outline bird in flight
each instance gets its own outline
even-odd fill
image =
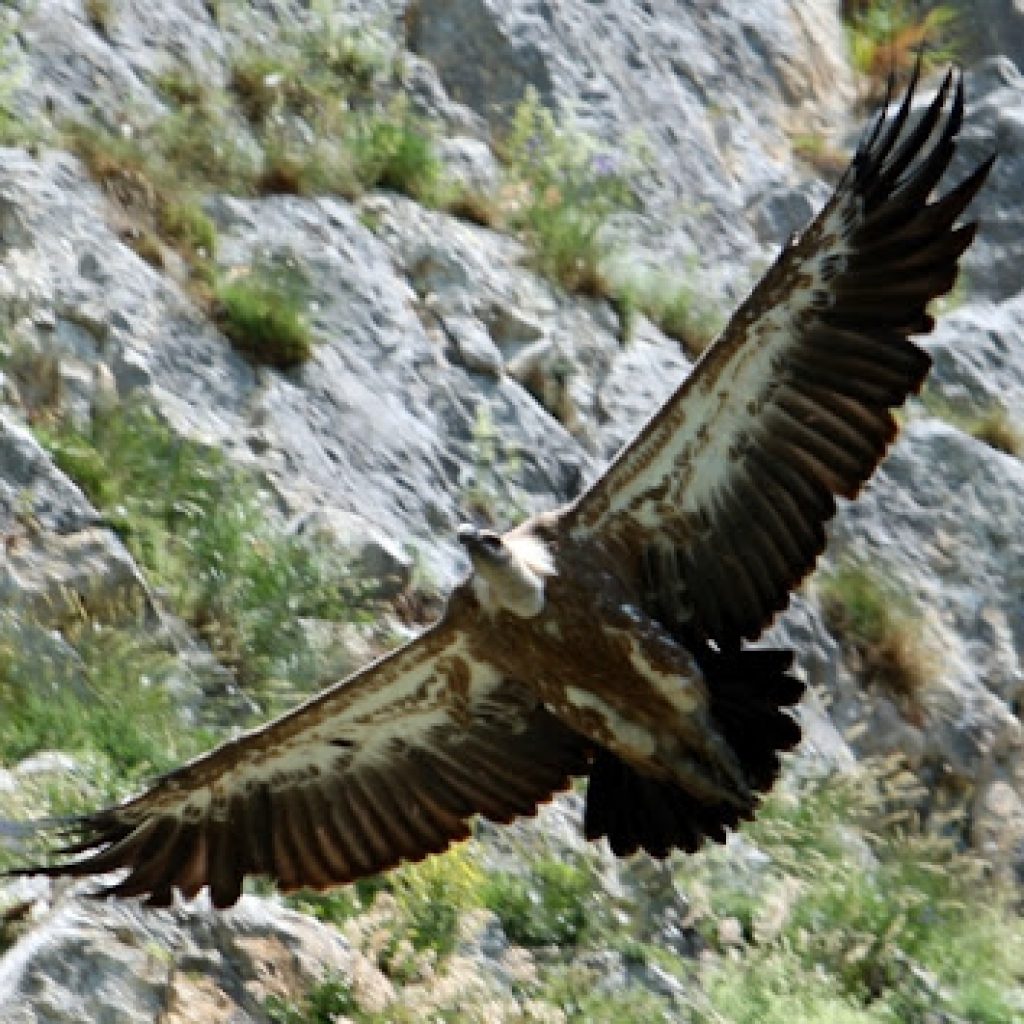
[[[500,533],[468,525],[458,530],[472,569],[451,594],[441,618],[419,636],[269,724],[239,736],[164,776],[135,798],[66,822],[55,862],[16,872],[74,876],[118,875],[98,892],[164,906],[207,888],[216,908],[237,902],[247,875],[267,875],[283,889],[331,887],[433,854],[468,836],[475,814],[503,823],[530,813],[577,777],[588,778],[583,826],[588,840],[605,837],[616,855],[694,850],[751,817],[801,733],[789,710],[802,696],[789,651],[750,648],[821,554],[837,496],[854,499],[897,433],[892,411],[923,383],[931,360],[910,338],[933,329],[928,302],[950,290],[977,225],[957,222],[991,170],[992,157],[940,196],[935,191],[951,160],[965,110],[961,75],[951,71],[920,116],[910,116],[916,76],[897,109],[880,111],[826,205],[803,233],[792,238],[686,379],[595,482],[570,504]]]

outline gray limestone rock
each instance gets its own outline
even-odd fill
[[[955,12],[954,30],[960,56],[967,63],[983,60],[987,57],[995,55],[1004,55],[1016,63],[1019,69],[1024,70],[1024,7],[1016,0],[947,0],[946,5]]]
[[[409,47],[434,65],[451,98],[472,108],[499,131],[528,88],[533,88],[548,106],[570,112],[581,128],[604,141],[611,154],[623,154],[631,141],[643,144],[653,162],[643,186],[645,214],[637,219],[634,233],[637,249],[649,256],[653,250],[674,260],[694,251],[704,266],[726,257],[750,266],[759,250],[749,223],[737,213],[750,197],[786,182],[793,183],[789,135],[812,133],[843,118],[853,92],[851,74],[841,56],[843,44],[834,9],[820,2],[696,5],[675,0],[667,4],[635,6],[577,0],[556,3],[545,0],[419,0],[409,8]]]
[[[56,625],[78,614],[83,605],[101,616],[145,593],[145,585],[131,557],[113,533],[98,523],[96,513],[77,486],[57,469],[31,433],[0,415],[0,515],[4,553],[0,563],[0,590],[5,610],[29,613],[35,621]]]
[[[1024,173],[1024,77],[1013,63],[1005,57],[992,57],[971,69],[966,78],[968,111],[951,174],[960,174],[995,152],[997,159],[986,185],[971,208],[971,214],[981,223],[978,235],[965,257],[965,282],[959,286],[961,293],[970,298],[988,298],[998,302],[1019,294],[1024,283],[1018,269],[1024,254],[1024,214],[1018,201],[1020,176]]]
[[[1024,461],[994,450],[938,420],[913,420],[877,475],[856,503],[844,505],[834,527],[830,559],[852,558],[880,568],[898,589],[909,595],[923,616],[926,642],[934,652],[933,675],[921,697],[928,709],[926,729],[916,726],[890,704],[862,693],[853,679],[839,679],[837,704],[855,703],[857,720],[872,723],[864,733],[873,752],[911,748],[917,762],[927,761],[974,785],[992,769],[993,760],[1006,764],[1018,761],[1023,741],[1017,711],[1024,682],[1024,543],[1019,526],[1024,516]]]
[[[78,1024],[89,1021],[111,1024],[152,1024],[155,1020],[178,1024],[199,1020],[214,1024],[261,1024],[267,1020],[265,1001],[321,980],[326,974],[351,975],[353,955],[336,929],[262,899],[246,895],[229,914],[215,914],[203,900],[166,911],[150,911],[130,902],[84,902],[64,895],[0,961],[0,1019],[6,1024]]]

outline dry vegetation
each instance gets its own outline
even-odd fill
[[[905,704],[915,703],[935,671],[935,658],[924,643],[922,621],[907,596],[891,583],[883,580],[878,571],[863,564],[847,563],[822,576],[819,582],[822,609],[826,624],[839,640],[853,670],[865,684],[879,687]]]

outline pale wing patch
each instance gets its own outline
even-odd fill
[[[707,704],[706,693],[699,673],[688,666],[669,666],[661,667],[650,660],[636,636],[627,634],[625,640],[630,662],[640,678],[644,679],[678,716],[687,717],[705,711]]]
[[[786,299],[762,312],[756,322],[740,324],[744,335],[724,354],[709,348],[706,367],[701,361],[666,404],[664,415],[657,413],[635,442],[625,449],[598,483],[608,495],[607,502],[594,502],[594,514],[581,517],[576,530],[600,530],[625,514],[645,530],[657,531],[674,519],[700,528],[699,510],[715,508],[717,491],[728,479],[730,469],[755,434],[761,414],[777,383],[777,370],[788,349],[798,342],[801,323],[807,316],[830,305],[828,283],[844,269],[851,250],[847,238],[857,220],[859,201],[853,195],[825,210],[816,230],[818,248],[806,257],[791,260],[774,290]]]
[[[593,691],[574,686],[567,686],[565,690],[566,701],[575,713],[591,714],[596,717],[599,728],[593,726],[591,731],[601,736],[608,746],[627,756],[642,760],[652,757],[656,749],[655,735],[653,731],[627,719],[615,708]]]
[[[514,556],[528,569],[535,574],[541,576],[549,576],[556,575],[556,567],[551,552],[545,543],[539,538],[532,534],[526,533],[517,533],[513,531],[504,536],[503,540]]]
[[[215,757],[221,762],[218,773],[201,773],[206,784],[200,790],[189,787],[189,765],[127,807],[141,815],[157,807],[165,814],[188,808],[192,815],[205,811],[215,794],[224,796],[263,784],[279,789],[337,772],[385,764],[389,748],[398,742],[407,747],[427,747],[438,730],[468,724],[471,708],[502,682],[500,674],[490,666],[472,659],[459,637],[438,652],[423,650],[415,643],[379,661],[344,682],[300,706],[284,718],[234,740],[192,763],[198,769]]]

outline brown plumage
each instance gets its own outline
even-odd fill
[[[779,754],[799,741],[799,730],[787,711],[802,695],[788,652],[744,649],[782,608],[822,551],[836,496],[855,497],[897,432],[891,410],[922,384],[930,359],[908,337],[932,329],[927,303],[950,289],[976,227],[956,222],[989,173],[991,159],[938,199],[929,198],[949,164],[964,112],[961,79],[951,72],[920,119],[911,124],[912,84],[896,113],[879,115],[827,205],[801,236],[790,242],[686,380],[595,483],[573,504],[500,536],[468,526],[459,531],[474,568],[452,595],[440,621],[410,643],[282,717],[173,771],[136,798],[70,822],[55,863],[23,871],[86,877],[126,869],[100,892],[141,897],[158,906],[207,888],[216,907],[237,901],[246,875],[269,875],[284,889],[338,885],[438,851],[467,836],[476,813],[502,823],[530,813],[575,776],[589,776],[584,826],[588,838],[607,837],[614,853],[692,851],[748,818],[779,772]]]

